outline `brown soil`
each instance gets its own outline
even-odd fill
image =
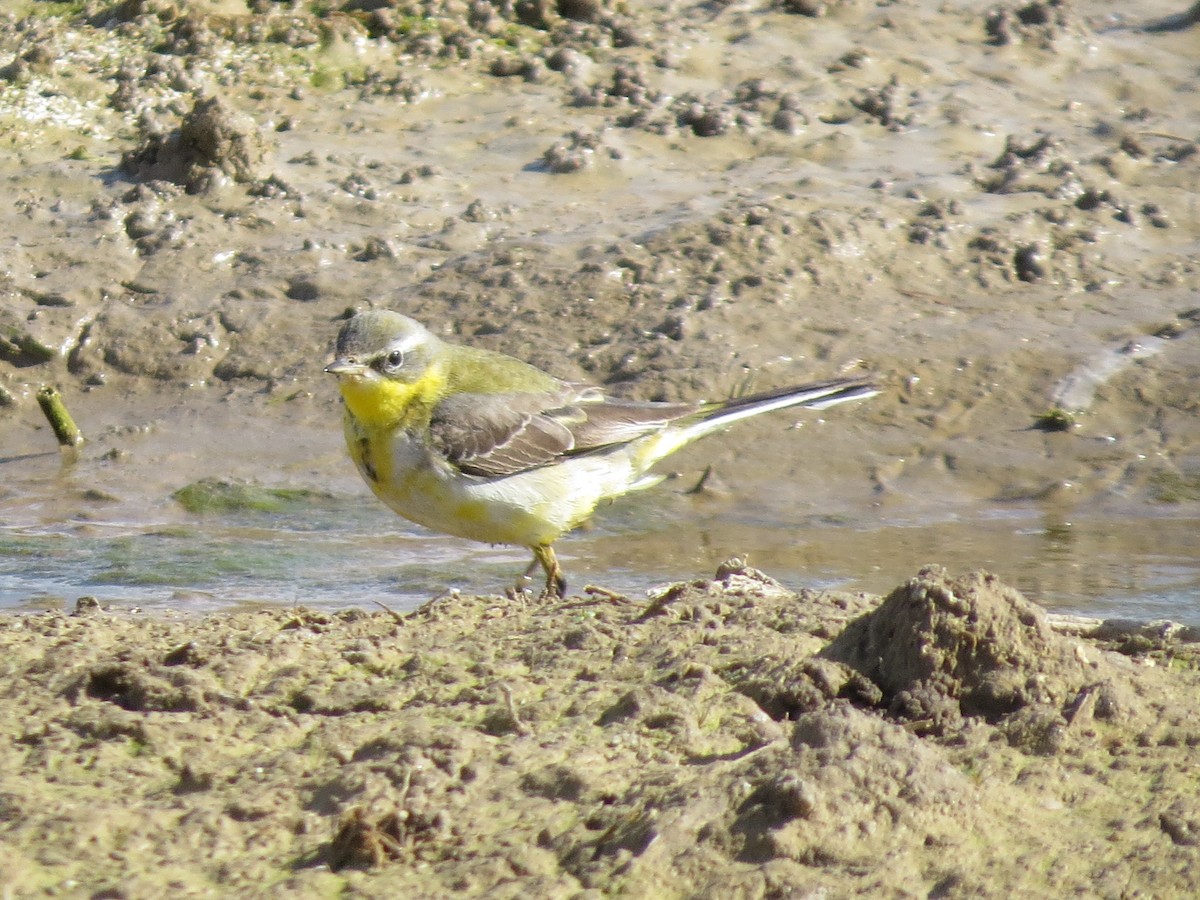
[[[331,615],[297,609],[160,619],[92,609],[2,620],[4,883],[12,896],[280,896],[696,897],[871,896],[921,897],[1192,896],[1200,887],[1194,860],[1200,827],[1193,769],[1199,732],[1196,633],[1083,623],[1053,628],[1039,608],[986,573],[955,578],[926,568],[887,597],[791,591],[735,559],[709,579],[668,586],[643,603],[599,592],[547,604],[481,597],[445,597],[407,616],[357,610]]]
[[[1056,524],[1089,513],[1115,522],[1072,578],[1086,592],[1096,569],[1161,533],[1124,522],[1194,512],[1200,495],[1199,167],[1194,12],[1162,0],[1125,11],[1097,2],[902,4],[851,1],[743,3],[270,3],[89,0],[81,4],[9,3],[0,15],[0,235],[0,515],[74,524],[148,519],[182,486],[210,478],[362,496],[341,446],[338,400],[320,366],[348,309],[387,304],[453,338],[517,354],[556,373],[647,399],[722,397],[751,379],[760,387],[873,369],[887,390],[867,404],[801,422],[757,422],[678,457],[681,471],[715,470],[707,499],[663,499],[682,522],[700,508],[912,520],[1025,504]],[[204,618],[96,610],[0,618],[0,881],[11,896],[629,896],[1191,896],[1197,894],[1195,635],[1170,626],[1051,628],[1039,608],[991,577],[926,570],[887,597],[791,591],[736,563],[709,579],[656,590],[648,602],[585,593],[554,604],[446,595],[410,615],[263,610]],[[56,383],[89,440],[74,470],[60,473],[34,394]],[[660,542],[582,536],[576,556],[662,560]],[[901,539],[866,532],[835,538],[864,570]],[[703,552],[731,542],[714,524]]]

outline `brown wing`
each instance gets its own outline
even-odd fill
[[[580,403],[579,407],[585,414],[585,418],[572,427],[577,453],[631,441],[637,438],[660,429],[671,422],[696,412],[700,407],[696,404],[657,403],[614,400],[605,400],[601,402]]]
[[[464,473],[488,477],[500,477],[554,463],[565,457],[633,440],[697,409],[691,405],[606,401],[596,389],[565,389],[560,393],[458,394],[441,402],[434,410],[430,424],[433,446]]]

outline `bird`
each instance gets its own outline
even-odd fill
[[[414,319],[389,309],[371,308],[352,314],[339,329],[333,359],[323,370],[336,377],[344,408],[344,434],[350,457],[372,492],[398,515],[434,531],[485,543],[523,546],[534,554],[526,578],[540,565],[546,577],[543,598],[565,597],[566,579],[552,545],[559,537],[585,523],[600,503],[659,483],[665,476],[651,472],[653,465],[691,442],[748,417],[791,407],[818,409],[880,393],[871,377],[836,378],[712,402],[647,402],[608,397],[600,387],[563,380],[515,357],[486,349],[444,341]]]

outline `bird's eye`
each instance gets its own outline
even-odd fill
[[[384,369],[387,371],[396,371],[403,365],[404,359],[404,355],[402,351],[398,350],[393,350],[387,354],[384,360]]]

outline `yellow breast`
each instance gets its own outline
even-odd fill
[[[340,380],[340,390],[349,413],[367,429],[388,429],[412,424],[412,418],[423,411],[427,416],[443,381],[433,372],[429,372],[417,381],[410,384],[379,378],[349,378]]]

